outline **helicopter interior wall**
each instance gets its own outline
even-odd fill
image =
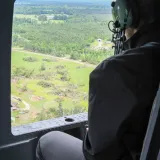
[[[12,160],[10,159],[17,160],[34,160],[36,159],[35,154],[35,150],[37,142],[38,139],[36,137],[35,139],[29,140],[23,142],[23,141],[13,145],[9,145],[4,148],[1,150],[0,151],[0,159],[7,160]]]
[[[43,135],[48,132],[52,130],[53,129],[27,134],[26,134],[19,136],[13,136],[11,132],[11,114],[10,107],[11,109],[10,98],[10,93],[11,63],[11,47],[12,27],[13,9],[14,5],[14,1],[12,0],[2,0],[0,6],[0,57],[1,55],[0,62],[0,160],[35,160],[35,151],[38,139]],[[148,160],[154,160],[153,156],[154,154],[157,159],[157,153],[159,149],[159,144],[160,144],[157,140],[159,136],[160,132],[155,132],[154,137],[150,146],[150,151],[148,155],[151,158]],[[75,128],[72,126],[66,130],[62,128],[60,129],[63,131],[72,135],[76,137],[81,138],[83,137],[84,130],[80,126]],[[156,126],[159,130],[159,121]],[[154,144],[156,144],[157,149],[155,151]]]

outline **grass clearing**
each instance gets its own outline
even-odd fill
[[[14,17],[19,18],[28,18],[36,20],[38,20],[38,16],[34,15],[29,15],[19,14],[15,14]]]
[[[12,117],[14,117],[14,122],[13,120],[12,125],[17,125],[26,124],[37,121],[60,116],[64,116],[68,114],[75,113],[87,110],[88,103],[87,102],[89,75],[93,68],[78,63],[65,60],[56,59],[55,57],[51,58],[51,56],[47,61],[48,57],[45,55],[38,55],[31,53],[27,52],[13,51],[12,54],[12,83],[11,95],[18,97],[30,105],[30,110],[25,113],[20,110],[24,107],[19,105],[19,111],[12,111]],[[33,62],[25,61],[31,59],[27,57],[33,57],[31,58],[37,60]],[[42,63],[45,69],[41,70]],[[41,82],[44,85],[37,85]],[[31,70],[34,73],[29,74]],[[49,87],[48,84],[53,84]],[[22,72],[28,72],[25,74]]]

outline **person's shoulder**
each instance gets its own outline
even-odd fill
[[[137,51],[136,49],[132,50],[128,50],[121,53],[117,55],[114,55],[105,59],[98,65],[96,69],[104,69],[112,67],[116,65],[117,64],[121,63],[125,63],[128,58],[131,57],[133,58],[133,56],[136,56],[138,52]]]
[[[112,66],[115,62],[116,57],[115,56],[111,56],[111,57],[104,59],[96,68],[96,70],[101,70],[101,71],[106,69],[107,68]]]
[[[135,56],[142,56],[140,55],[147,56],[152,55],[157,53],[158,52],[159,54],[160,44],[160,43],[154,42],[149,42],[151,43],[147,43],[139,47],[130,49],[125,51],[120,55],[123,56],[128,56],[126,55]]]
[[[133,49],[127,50],[117,55],[114,55],[108,58],[107,58],[100,63],[96,68],[96,70],[103,71],[108,69],[112,69],[113,70],[115,68],[122,67],[127,66],[125,67],[133,66],[137,64],[138,65],[142,64],[144,61],[148,61],[152,59],[149,57],[153,56],[150,54],[154,53],[152,51],[145,48],[137,48]]]

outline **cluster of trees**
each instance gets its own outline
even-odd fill
[[[40,15],[39,17],[38,15],[38,20],[41,21],[47,21],[47,16],[45,15]]]
[[[66,15],[54,15],[53,19],[56,20],[67,20],[68,18],[68,16]]]
[[[70,115],[82,113],[86,112],[86,108],[82,106],[77,105],[77,104],[75,101],[73,107],[68,108],[64,108],[63,105],[64,101],[63,98],[57,98],[56,101],[57,105],[54,107],[47,109],[46,110],[44,106],[39,114],[38,112],[36,119],[35,120],[35,121],[39,121],[46,120],[50,119],[54,117],[55,118],[62,117]]]
[[[34,73],[34,69],[27,69],[24,67],[17,67],[13,68],[12,74],[12,78],[16,77],[20,77],[21,78],[22,77],[27,78],[31,78],[31,75],[32,77]]]

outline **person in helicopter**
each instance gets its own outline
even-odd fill
[[[115,44],[115,55],[106,59],[98,65],[94,71],[90,74],[89,91],[88,127],[89,128],[83,141],[62,132],[51,132],[43,136],[38,142],[36,154],[37,160],[108,160],[127,160],[138,159],[141,151],[153,102],[157,92],[160,78],[159,74],[160,68],[158,61],[160,57],[160,25],[157,12],[159,4],[158,0],[117,0],[112,3],[112,12],[114,19],[113,25],[114,29],[109,29],[114,33],[113,40]]]

